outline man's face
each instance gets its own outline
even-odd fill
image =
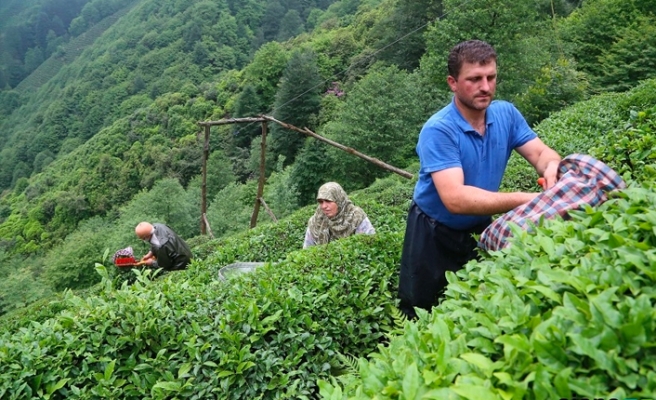
[[[494,96],[496,88],[497,67],[495,61],[491,61],[484,65],[464,62],[457,79],[451,76],[447,78],[448,83],[456,97],[456,101],[461,105],[469,109],[477,111],[485,110],[490,104]]]
[[[318,199],[318,204],[319,204],[322,211],[326,217],[331,218],[335,217],[337,215],[338,209],[337,203],[332,201],[322,199]]]

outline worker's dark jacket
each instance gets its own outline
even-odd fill
[[[151,250],[157,260],[157,267],[166,270],[180,270],[185,269],[190,262],[192,257],[191,251],[186,242],[182,239],[172,230],[168,226],[158,223],[153,224],[155,230],[154,234],[160,242],[159,248],[151,243]]]

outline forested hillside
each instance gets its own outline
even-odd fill
[[[501,0],[399,2],[395,0],[289,1],[120,1],[102,0],[68,3],[37,1],[2,3],[2,64],[5,83],[0,95],[0,276],[2,313],[66,288],[81,289],[99,282],[93,266],[109,250],[135,245],[132,228],[142,218],[167,222],[188,239],[200,235],[200,178],[202,143],[198,121],[265,114],[315,132],[403,169],[415,163],[414,144],[423,120],[450,99],[444,80],[445,56],[451,46],[462,39],[481,38],[496,46],[500,61],[498,97],[513,101],[534,125],[557,110],[600,93],[625,91],[653,75],[653,1],[521,2]],[[273,124],[268,142],[265,198],[275,215],[282,218],[310,202],[317,187],[326,180],[339,180],[347,190],[365,188],[388,172],[360,159]],[[259,173],[259,124],[212,128],[210,145],[208,218],[215,236],[224,236],[247,228]],[[59,67],[44,84],[33,78],[47,62]],[[628,105],[616,117],[628,118]],[[269,223],[269,216],[262,213],[259,223]],[[69,51],[80,51],[78,56],[66,58]],[[635,108],[652,104],[646,100]]]

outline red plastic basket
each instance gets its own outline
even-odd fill
[[[132,256],[126,256],[124,257],[117,257],[114,262],[117,267],[122,267],[133,266],[137,264],[137,260]]]

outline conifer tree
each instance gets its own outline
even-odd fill
[[[292,168],[290,179],[292,184],[297,188],[299,205],[303,206],[314,202],[317,191],[320,186],[327,181],[327,173],[330,164],[327,160],[327,146],[323,143],[314,139],[308,139]]]
[[[240,94],[235,104],[234,116],[237,118],[253,117],[263,112],[261,102],[254,86],[248,83]],[[234,139],[235,146],[245,148],[249,148],[252,139],[260,135],[262,130],[261,124],[257,123],[252,124],[235,126]]]
[[[294,52],[291,57],[284,72],[279,89],[276,96],[274,115],[277,119],[301,128],[306,127],[313,130],[313,123],[320,110],[321,99],[319,93],[322,82],[318,70],[316,54],[310,50]],[[280,155],[285,156],[285,165],[292,164],[298,152],[303,145],[305,138],[302,134],[284,128],[275,123],[271,128],[272,148],[275,160]]]

